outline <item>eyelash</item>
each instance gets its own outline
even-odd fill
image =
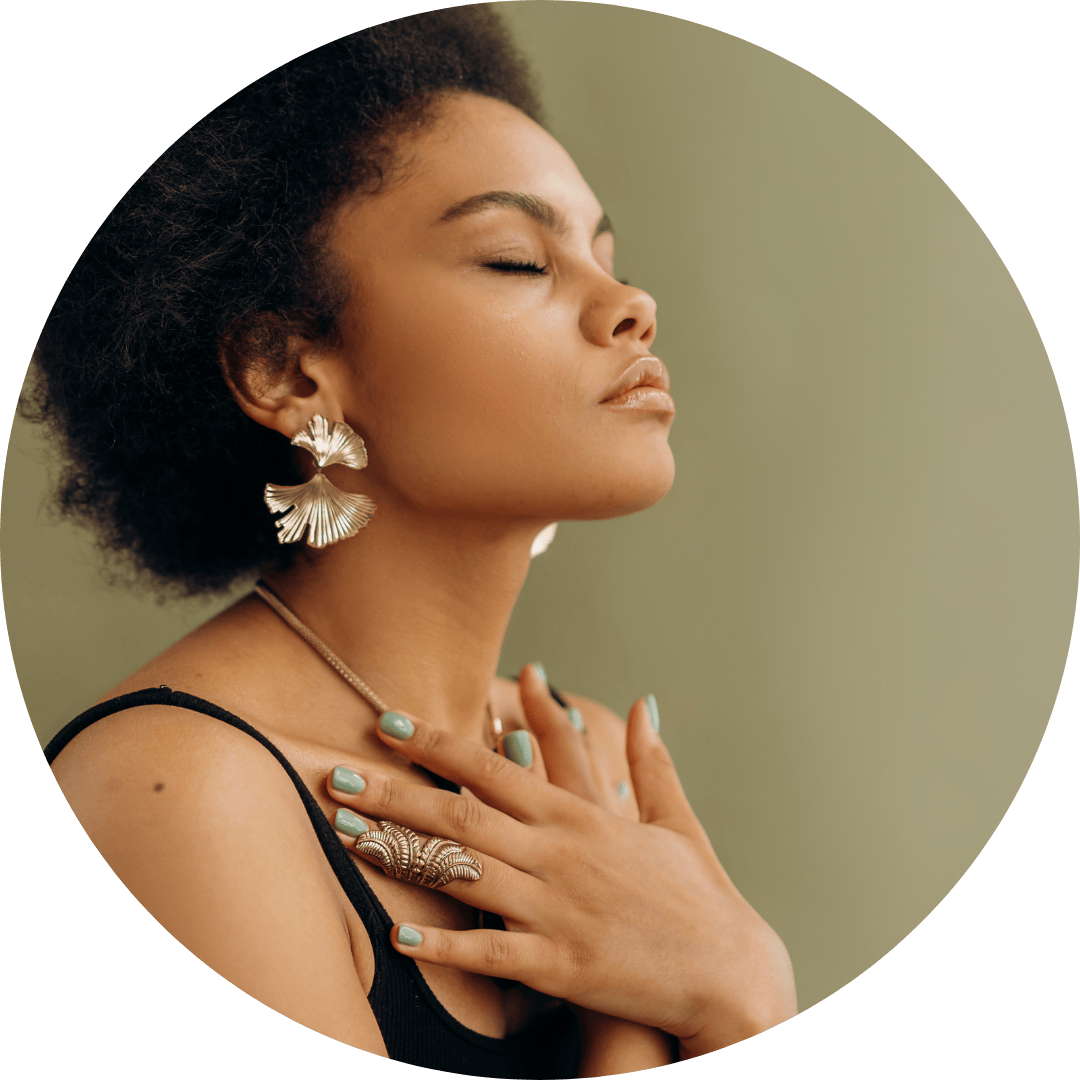
[[[483,264],[488,268],[501,271],[510,272],[527,273],[533,275],[541,275],[547,272],[547,266],[527,261],[500,260]],[[630,285],[629,279],[618,279],[625,287]]]
[[[547,272],[547,266],[528,261],[504,260],[497,260],[485,264],[485,266],[495,270],[514,273],[526,273],[532,275],[541,275]]]

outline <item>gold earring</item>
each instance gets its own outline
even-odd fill
[[[266,485],[264,499],[272,513],[285,513],[276,522],[279,543],[291,543],[302,539],[307,528],[309,545],[320,548],[351,537],[368,524],[377,506],[366,495],[343,492],[327,479],[321,470],[332,464],[342,464],[351,469],[362,469],[369,463],[363,439],[342,421],[331,424],[323,415],[317,415],[291,439],[292,445],[304,448],[314,455],[319,471],[306,483],[298,485]]]

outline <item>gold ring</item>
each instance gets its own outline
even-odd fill
[[[432,888],[439,888],[455,880],[478,881],[482,875],[482,865],[458,843],[445,838],[431,837],[421,846],[421,838],[412,830],[388,821],[379,821],[380,830],[368,832],[358,837],[354,845],[356,851],[374,858],[389,877]]]

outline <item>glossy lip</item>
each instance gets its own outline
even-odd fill
[[[634,360],[617,380],[606,389],[600,403],[612,406],[674,412],[674,404],[669,392],[670,378],[665,365],[655,356],[647,355]]]

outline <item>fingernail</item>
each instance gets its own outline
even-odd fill
[[[577,707],[570,706],[567,711],[569,722],[574,729],[584,733],[585,729],[581,713]]]
[[[616,792],[619,799],[622,800],[628,799],[630,794],[630,788],[628,783],[624,781],[625,782],[619,782],[616,787]]]
[[[410,738],[415,730],[414,724],[408,718],[390,710],[382,715],[379,722],[380,728],[384,733],[401,740]]]
[[[524,768],[531,766],[533,757],[531,741],[527,732],[523,730],[517,730],[510,733],[504,738],[503,745],[505,756],[510,760]]]
[[[536,672],[546,685],[548,684],[548,678],[545,670],[543,666],[540,662],[533,662],[532,665]]]
[[[413,947],[418,946],[423,943],[423,937],[420,932],[410,927],[404,925],[399,927],[398,932],[398,941],[400,944]]]
[[[331,779],[331,786],[334,790],[353,795],[361,794],[367,785],[361,776],[349,768],[342,766],[334,767]]]
[[[656,699],[652,693],[646,696],[646,703],[650,725],[655,732],[659,731],[660,721]]]
[[[334,826],[336,830],[352,837],[358,837],[369,831],[368,825],[357,815],[346,808],[339,808],[336,813],[334,821]]]

